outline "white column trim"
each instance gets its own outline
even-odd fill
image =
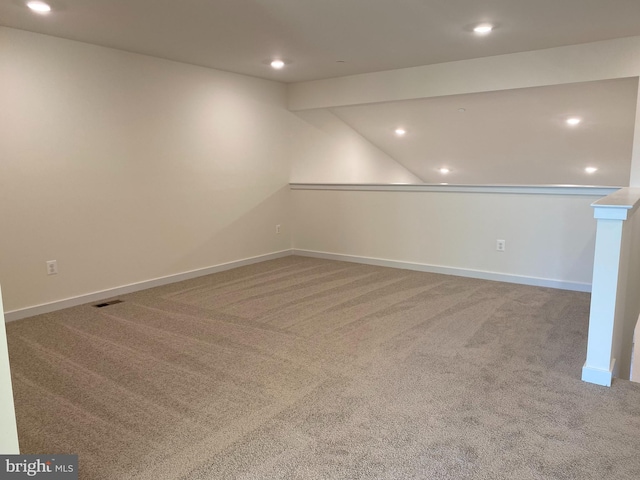
[[[19,448],[17,427],[15,413],[11,376],[3,308],[1,290],[0,291],[0,454],[5,455],[15,455],[20,453]]]
[[[616,319],[616,309],[620,277],[620,268],[624,223],[637,209],[640,204],[640,188],[624,188],[592,204],[597,224],[591,299],[587,353],[587,358],[582,370],[582,377],[584,381],[610,387],[618,365],[616,357],[619,353],[613,351],[616,321],[620,322],[624,319]]]

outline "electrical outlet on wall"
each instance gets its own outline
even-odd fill
[[[496,250],[502,252],[504,252],[506,248],[506,241],[502,239],[498,239],[496,242]]]
[[[58,271],[57,260],[46,261],[47,274],[50,275],[58,274]]]
[[[276,232],[276,234],[280,234],[281,232],[281,225],[279,224],[277,224],[275,228]]]

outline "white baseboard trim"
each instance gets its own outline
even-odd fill
[[[582,369],[582,381],[608,387],[611,387],[612,380],[615,376],[616,370],[616,360],[612,359],[608,370],[589,366],[585,363]]]
[[[125,294],[182,281],[261,262],[294,255],[396,268],[505,282],[585,292],[591,292],[591,285],[586,283],[564,281],[476,270],[416,263],[401,261],[358,256],[298,249],[290,249],[212,266],[117,287],[16,310],[5,312],[5,322],[13,321],[80,305],[99,301]]]
[[[217,265],[166,276],[82,295],[52,302],[16,310],[5,312],[5,323],[37,315],[80,305],[99,301],[125,294],[182,281],[244,266],[293,255],[292,249],[290,249],[239,260]]]
[[[517,275],[477,270],[400,261],[333,253],[297,249],[293,249],[293,255],[303,256],[365,264],[427,272],[504,282],[584,292],[591,292],[591,284]]]

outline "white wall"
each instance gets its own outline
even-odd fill
[[[286,249],[291,246],[289,210],[293,204],[299,224],[294,242],[298,248],[384,257],[590,283],[593,223],[584,197],[522,197],[505,205],[501,195],[431,195],[423,206],[422,195],[349,192],[330,192],[317,204],[321,192],[288,192],[290,158],[294,159],[293,180],[299,182],[413,182],[412,174],[351,132],[342,131],[339,142],[331,137],[340,129],[307,111],[295,116],[286,110],[286,89],[282,84],[0,27],[0,212],[3,233],[0,237],[0,279],[5,289],[5,305],[10,311],[110,288]],[[340,105],[602,79],[637,75],[640,71],[640,36],[606,42],[299,84],[288,87],[292,108]],[[494,250],[496,229],[486,229],[486,222],[512,225],[506,233],[509,249],[501,258],[485,252]],[[540,217],[540,203],[546,208],[555,207],[559,219],[549,229]],[[44,261],[58,259],[60,275],[46,276]],[[467,234],[481,235],[481,242],[465,238],[451,242],[456,233]],[[353,234],[333,239],[330,229],[339,227]],[[397,225],[404,238],[386,233],[388,224]],[[510,213],[503,211],[523,200],[526,204]],[[427,255],[425,245],[436,247],[437,256]],[[283,224],[283,234],[275,235],[274,224]],[[320,216],[314,221],[303,212],[315,212]],[[366,228],[361,234],[353,230],[358,224]],[[549,261],[531,260],[531,253]]]
[[[298,183],[422,183],[422,180],[362,136],[329,110],[320,109],[301,112],[291,116],[291,151],[292,163],[291,182]]]
[[[290,248],[288,134],[290,113],[285,109],[286,91],[282,84],[7,28],[0,28],[0,243],[0,282],[4,288],[6,312],[119,286]],[[45,261],[58,260],[59,275],[46,276]],[[275,224],[282,224],[282,234],[275,235]]]
[[[288,88],[288,105],[293,111],[432,97],[554,85],[634,77],[640,76],[640,36],[636,36],[591,43],[445,63],[291,84]],[[632,157],[630,187],[640,186],[640,98],[639,94],[636,112],[636,124]]]
[[[550,184],[601,185],[628,186],[635,122],[638,77],[621,79],[436,97],[331,108],[331,112],[373,144],[428,183],[537,185]],[[575,128],[564,123],[570,116],[579,116],[583,121]],[[399,139],[393,132],[399,124],[409,132]],[[599,168],[595,174],[584,173],[587,166]],[[444,178],[438,169],[447,166],[450,171]]]
[[[632,362],[630,374],[630,380],[640,384],[640,315],[636,322],[635,327],[633,338],[632,351]]]
[[[619,277],[613,345],[613,357],[619,359],[619,365],[617,374],[620,378],[629,379],[631,367],[634,332],[640,311],[640,252],[640,215],[636,210],[631,217],[624,222]]]
[[[640,187],[640,89],[639,87],[636,102],[636,112],[634,136],[631,164],[630,181],[630,187]]]
[[[599,198],[582,196],[477,194],[297,190],[292,193],[295,226],[294,247],[300,249],[447,267],[553,280],[587,286],[591,283],[595,233],[595,222],[590,204]],[[289,86],[289,107],[295,111],[404,100],[634,77],[640,76],[640,36],[621,39],[528,52],[293,84]],[[631,167],[631,186],[640,182],[640,136],[637,109]],[[497,238],[507,239],[507,253],[495,252]]]
[[[640,36],[584,44],[430,65],[291,84],[289,88],[289,107],[293,110],[300,110],[441,96],[583,82],[619,78],[636,77],[640,75]]]
[[[563,284],[568,288],[588,290],[591,281],[596,223],[590,205],[598,196],[541,195],[531,194],[371,191],[293,190],[292,195],[294,218],[294,249],[446,267],[473,274],[491,272],[513,277],[524,277],[525,283],[536,283],[535,279],[549,280],[541,284]],[[496,252],[496,239],[506,239],[506,252]]]

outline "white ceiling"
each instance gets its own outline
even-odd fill
[[[635,119],[635,102],[638,86],[638,78],[622,79],[501,91],[332,108],[331,112],[367,140],[427,183],[476,184],[588,184],[621,186],[628,185]],[[573,127],[566,125],[566,119],[574,116],[580,117],[583,122]],[[402,138],[395,135],[395,127],[404,127],[407,132]],[[589,165],[599,170],[590,176],[584,171]],[[443,166],[452,171],[444,176],[437,170]]]
[[[172,0],[49,0],[54,11],[47,15],[36,15],[26,8],[23,0],[0,0],[0,25],[22,29],[203,66],[287,82],[295,82],[511,53],[630,36],[640,35],[640,0]],[[480,22],[491,22],[498,26],[490,36],[479,37],[471,32],[471,27]],[[269,59],[281,57],[291,62],[283,71],[273,71],[267,64]]]

